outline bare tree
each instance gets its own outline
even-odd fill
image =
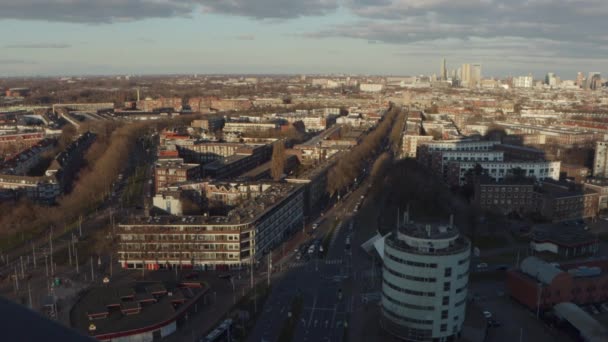
[[[285,165],[285,147],[283,141],[279,140],[273,144],[273,150],[271,162],[271,174],[273,179],[276,180],[282,179],[281,178],[284,173]]]

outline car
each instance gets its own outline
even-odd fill
[[[476,266],[477,269],[484,269],[488,267],[488,264],[484,262],[480,263],[479,262]]]
[[[296,260],[300,260],[302,256],[302,254],[301,253],[297,253],[296,256]]]
[[[492,314],[491,312],[487,311],[483,311],[483,314],[486,319],[491,319],[493,315]]]
[[[308,254],[313,254],[315,251],[315,247],[313,244],[308,250]]]
[[[493,327],[500,327],[502,324],[498,321],[492,318],[489,318],[487,321],[488,326]]]
[[[312,229],[315,230],[318,228],[319,224],[318,223],[314,223],[312,226]]]
[[[323,250],[323,246],[319,246],[319,252],[322,253],[323,253],[324,249]]]

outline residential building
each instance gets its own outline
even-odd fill
[[[175,216],[135,217],[117,227],[119,261],[126,268],[164,269],[174,267],[190,267],[208,269],[220,269],[248,267],[253,260],[252,256],[259,259],[281,243],[289,236],[301,230],[304,217],[304,187],[296,184],[275,183],[259,195],[230,210],[225,216]]]
[[[587,181],[582,184],[584,189],[592,191],[598,193],[598,209],[601,210],[608,209],[608,180],[602,179],[598,179],[594,178]]]
[[[38,202],[49,203],[54,203],[56,199],[61,193],[62,190],[61,185],[55,177],[43,176],[39,177],[21,176],[8,175],[2,174],[0,177],[0,200],[5,199],[17,199],[22,196]]]
[[[385,330],[399,338],[409,341],[448,341],[457,339],[465,319],[471,248],[470,241],[458,232],[451,222],[447,225],[437,224],[424,224],[411,222],[406,214],[405,223],[384,238],[384,252],[383,257],[381,313],[380,318],[381,325]]]
[[[219,116],[209,116],[202,119],[192,121],[191,126],[195,128],[200,128],[209,132],[213,132],[217,131],[222,130],[225,121],[223,117]]]
[[[178,97],[173,97],[169,98],[161,97],[157,99],[153,99],[149,97],[143,100],[137,101],[137,108],[145,112],[151,112],[163,109],[168,109],[174,111],[182,111],[182,99]]]
[[[363,83],[359,85],[361,93],[362,92],[371,92],[376,93],[380,92],[384,89],[384,85],[383,84],[369,83]]]
[[[272,149],[270,144],[250,144],[234,143],[212,142],[204,142],[186,146],[178,146],[177,148],[180,157],[184,158],[185,161],[192,163],[208,163],[223,158],[238,154],[241,155],[256,155],[261,161],[270,157],[271,151]]]
[[[560,180],[569,180],[574,182],[580,184],[587,180],[591,175],[590,169],[586,167],[581,165],[567,164],[562,163],[560,169]]]
[[[267,123],[259,122],[247,122],[229,121],[224,124],[223,132],[236,132],[245,133],[260,132],[272,130],[278,130],[279,126],[277,123],[265,122]]]
[[[156,162],[154,168],[155,192],[158,192],[170,186],[188,181],[192,181],[201,178],[200,164],[194,164],[184,163],[183,159],[179,158],[177,159],[162,159]]]
[[[608,141],[597,141],[595,147],[594,161],[593,170],[593,176],[596,178],[608,178]]]

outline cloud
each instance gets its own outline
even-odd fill
[[[255,35],[247,34],[245,35],[239,35],[234,38],[237,40],[248,41],[252,41],[256,39]]]
[[[193,0],[169,0],[165,1],[155,0],[1,0],[0,5],[0,19],[42,20],[47,21],[82,23],[106,23],[138,20],[148,18],[188,17],[196,7],[197,1]]]
[[[334,11],[339,7],[339,0],[201,0],[202,5],[204,12],[241,16],[259,19],[284,19],[295,18],[305,16],[315,16],[324,15]]]
[[[70,48],[71,46],[70,44],[60,43],[34,43],[30,44],[12,44],[4,46],[4,48],[11,49],[61,49]]]
[[[153,18],[190,17],[196,11],[202,10],[203,12],[247,17],[258,19],[285,19],[326,14],[337,9],[341,0],[299,0],[295,1],[275,0],[1,0],[0,5],[0,19],[36,20],[60,22],[85,23],[102,23],[125,22]]]

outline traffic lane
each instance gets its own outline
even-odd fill
[[[346,298],[343,293],[344,289],[342,284],[333,280],[333,276],[338,269],[334,265],[324,265],[321,270],[321,280],[315,290],[311,300],[310,291],[305,298],[304,308],[295,335],[294,341],[337,341],[341,340],[341,334],[337,334],[338,326],[342,327],[345,320],[345,304]],[[343,294],[340,295],[341,289]]]

